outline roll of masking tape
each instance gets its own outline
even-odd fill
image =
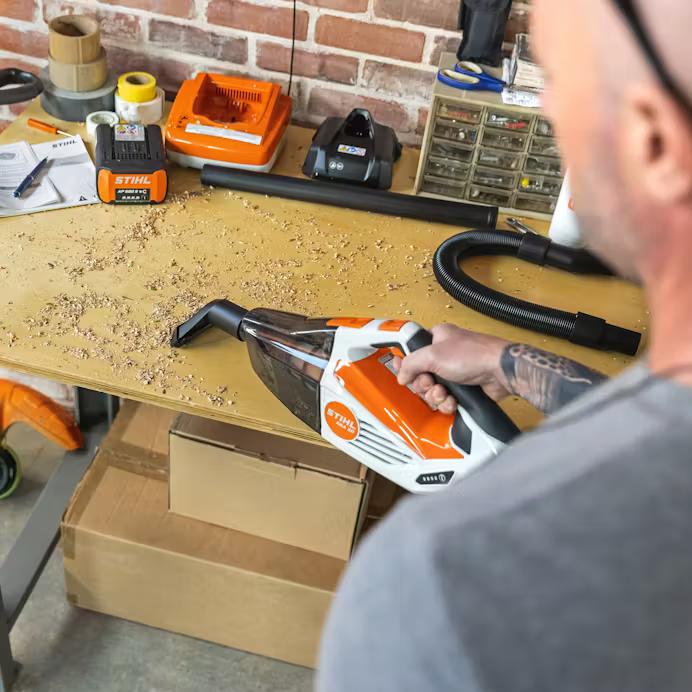
[[[56,61],[62,63],[77,64],[90,63],[99,59],[102,51],[100,37],[99,22],[93,17],[82,15],[65,15],[53,19],[49,23],[49,54]]]
[[[86,119],[86,128],[88,140],[95,141],[96,128],[102,124],[106,124],[112,126],[119,124],[119,117],[114,111],[96,111],[88,115]]]
[[[49,73],[52,83],[59,88],[76,92],[86,92],[100,88],[105,83],[108,76],[108,72],[105,52],[102,50],[99,58],[91,62],[79,64],[60,62],[49,56]]]
[[[157,88],[155,98],[145,102],[131,102],[123,99],[119,89],[115,92],[115,111],[123,122],[133,123],[152,124],[160,120],[163,114],[164,94],[162,88]]]
[[[120,96],[124,101],[134,103],[142,103],[149,102],[156,99],[157,93],[157,87],[156,80],[151,74],[144,72],[130,72],[121,75],[118,80],[118,92]]]

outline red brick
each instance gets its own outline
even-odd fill
[[[235,63],[246,63],[248,55],[247,46],[247,39],[226,36],[207,30],[155,19],[151,19],[149,33],[149,42],[167,48],[173,48],[179,52],[202,56]]]
[[[365,12],[368,7],[368,0],[301,0],[306,4],[348,12]]]
[[[0,120],[0,133],[4,130],[10,125],[12,121],[8,120]]]
[[[324,79],[349,84],[355,84],[358,71],[358,59],[350,57],[325,53],[314,53],[302,50],[296,50],[294,62],[294,74],[313,78]],[[259,42],[256,60],[258,67],[269,70],[288,73],[290,64],[290,48],[279,44],[264,42]]]
[[[141,40],[141,25],[139,16],[118,12],[105,11],[90,4],[75,2],[62,2],[58,0],[48,0],[44,5],[43,15],[46,22],[55,17],[67,14],[88,14],[95,17],[99,20],[102,37],[117,39],[122,39],[135,42]]]
[[[35,0],[3,0],[0,4],[0,14],[4,17],[9,17],[28,21],[33,19],[36,5]]]
[[[388,19],[409,22],[416,24],[448,29],[452,30],[457,28],[460,5],[460,0],[375,0],[374,5],[375,16]]]
[[[0,45],[4,51],[44,58],[47,56],[48,48],[47,34],[40,33],[35,31],[23,31],[15,27],[0,24]]]
[[[514,8],[511,13],[507,25],[505,35],[505,41],[513,43],[517,33],[529,33],[529,11],[525,9]]]
[[[11,67],[15,67],[32,73],[38,75],[40,71],[40,66],[24,61],[21,57],[12,57],[8,58],[6,57],[0,58],[0,69]]]
[[[428,100],[431,96],[435,73],[430,71],[367,60],[363,72],[363,84],[371,91],[384,92],[402,98],[414,97],[423,100]]]
[[[415,132],[417,135],[422,137],[425,131],[426,126],[429,115],[429,110],[426,106],[426,108],[420,108],[418,111],[418,118],[416,127]]]
[[[325,15],[318,18],[316,30],[316,42],[325,45],[329,45],[358,52],[405,60],[419,62],[422,56],[425,37],[422,33],[393,27],[357,21],[329,15]]]
[[[461,36],[450,37],[442,36],[437,36],[434,40],[432,52],[429,61],[431,64],[437,67],[439,64],[441,56],[443,52],[449,52],[456,53],[461,42]]]
[[[209,22],[253,32],[274,35],[288,38],[292,36],[292,8],[281,8],[259,5],[255,5],[239,0],[211,0],[207,10],[207,18]],[[296,13],[296,39],[305,40],[307,36],[308,18],[307,12],[301,10]]]
[[[103,2],[109,4],[123,5],[129,7],[151,11],[160,14],[189,18],[193,15],[194,5],[194,0],[100,0]]]
[[[333,90],[325,87],[314,87],[310,94],[307,110],[311,116],[334,116],[345,117],[353,108],[363,108],[368,109],[376,120],[381,123],[393,127],[397,132],[410,130],[409,118],[405,109],[399,104],[395,102],[360,96],[352,93]]]
[[[191,77],[193,66],[167,58],[158,57],[147,54],[136,53],[116,46],[110,46],[108,50],[109,64],[117,69],[119,73],[130,71],[146,71],[156,76],[159,86],[169,93],[177,91],[182,81]]]

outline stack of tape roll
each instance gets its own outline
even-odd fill
[[[95,18],[83,15],[66,15],[55,18],[49,22],[49,60],[47,69],[42,72],[44,87],[42,105],[47,112],[61,119],[71,121],[83,121],[90,112],[100,110],[113,110],[114,104],[115,78],[108,73],[105,52],[101,45],[99,23]]]
[[[131,72],[120,75],[115,95],[115,110],[121,120],[130,123],[152,124],[160,120],[163,114],[164,94],[163,90],[157,86],[156,80],[151,74],[144,72]]]

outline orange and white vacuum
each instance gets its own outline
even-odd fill
[[[283,146],[292,108],[292,98],[281,94],[281,87],[276,84],[218,74],[200,73],[192,80],[184,80],[171,109],[166,126],[166,148],[169,159],[179,165],[201,169],[205,163],[262,172],[271,170]]]
[[[217,300],[208,304],[186,322],[177,327],[171,339],[172,347],[184,346],[209,327],[216,326],[246,343],[254,370],[267,387],[298,417],[333,445],[385,477],[414,493],[433,492],[454,484],[492,458],[518,434],[518,429],[497,404],[478,387],[464,386],[440,380],[460,403],[455,415],[431,410],[421,398],[407,387],[399,385],[390,361],[396,356],[402,357],[431,343],[431,333],[411,321],[362,318],[311,318],[269,309],[246,310],[226,300]]]

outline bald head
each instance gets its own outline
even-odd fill
[[[636,4],[643,23],[662,63],[670,77],[691,104],[692,102],[692,44],[690,40],[690,29],[692,25],[692,2],[676,0],[655,0],[655,2],[644,2],[637,0]]]
[[[554,120],[565,160],[571,174],[576,206],[589,246],[622,274],[642,279],[661,271],[663,264],[675,259],[669,254],[692,253],[692,123],[690,113],[681,108],[653,71],[635,36],[614,0],[580,0],[576,2],[535,1],[534,30],[538,58],[546,68],[549,86],[545,106],[549,116]],[[642,21],[663,62],[688,94],[692,89],[692,42],[684,34],[692,16],[691,0],[660,0],[644,3],[640,2]],[[685,225],[685,236],[673,229]]]

